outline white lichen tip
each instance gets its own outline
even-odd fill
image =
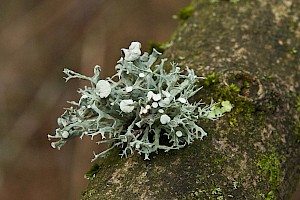
[[[96,94],[100,96],[100,98],[104,98],[108,97],[111,92],[111,87],[109,82],[105,80],[99,80],[96,85]]]
[[[159,101],[161,98],[161,94],[154,94],[153,93],[152,98],[154,101]]]
[[[133,88],[132,86],[128,86],[125,88],[126,92],[130,92],[134,89]]]
[[[170,93],[166,91],[162,91],[162,94],[166,97],[168,98],[172,95]]]
[[[158,103],[157,102],[153,102],[152,105],[153,108],[157,108],[158,107]]]
[[[146,105],[145,107],[142,106],[140,110],[140,114],[142,115],[143,114],[147,114],[149,110],[151,107],[150,105]]]
[[[65,139],[69,137],[69,132],[65,131],[64,131],[62,133],[62,138],[66,138]]]
[[[131,99],[127,99],[129,100],[121,100],[120,105],[121,112],[122,111],[126,113],[129,113],[133,111],[134,107],[134,101]]]
[[[151,107],[150,105],[146,105],[146,107],[145,108],[149,110]]]
[[[170,122],[171,120],[171,119],[168,115],[164,114],[162,116],[161,114],[160,120],[161,124],[166,124]]]
[[[175,133],[177,137],[182,137],[183,134],[182,131],[176,131],[176,133]]]
[[[162,107],[167,107],[170,103],[171,102],[170,98],[165,98],[159,101],[159,106]]]
[[[125,61],[131,62],[138,59],[141,55],[141,49],[140,51],[141,46],[141,43],[137,42],[132,42],[128,49],[124,49],[123,47],[122,51],[123,51],[125,57],[124,58]]]
[[[141,107],[140,112],[141,116],[143,114],[147,114],[148,110],[147,108]]]
[[[51,142],[51,147],[55,149],[56,147],[55,142]]]
[[[142,124],[140,120],[139,122],[135,123],[136,126],[140,128],[142,127]]]
[[[186,103],[188,101],[184,98],[181,97],[177,99],[178,101],[182,103]]]
[[[150,90],[147,94],[147,98],[149,102],[151,100],[154,93],[151,91]]]
[[[145,76],[145,74],[143,73],[139,73],[139,77],[144,78]]]

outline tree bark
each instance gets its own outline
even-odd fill
[[[198,75],[204,76],[208,78],[200,82],[204,87],[193,100],[202,100],[209,103],[212,97],[215,101],[229,100],[234,106],[232,111],[216,121],[199,120],[199,123],[209,135],[201,141],[197,141],[183,149],[167,152],[160,152],[152,157],[150,161],[144,161],[142,156],[137,155],[124,159],[120,159],[118,149],[98,163],[99,171],[83,194],[81,199],[289,199],[296,186],[299,179],[300,148],[300,94],[300,1],[296,0],[250,0],[241,0],[237,3],[221,0],[217,3],[212,3],[208,0],[197,0],[192,3],[194,10],[193,15],[181,24],[173,37],[172,46],[164,54],[169,60],[178,62],[180,66],[188,66],[194,69]]]

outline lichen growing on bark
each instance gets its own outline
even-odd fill
[[[200,75],[210,76],[214,73],[218,79],[211,76],[211,81],[207,83],[206,94],[215,93],[215,100],[230,100],[234,106],[232,112],[217,122],[202,122],[202,126],[211,133],[202,143],[196,142],[181,151],[157,155],[149,162],[143,162],[137,157],[133,157],[129,160],[121,160],[117,162],[111,162],[110,166],[100,171],[87,190],[97,190],[96,195],[92,199],[99,199],[99,194],[103,198],[108,191],[114,191],[112,199],[139,199],[143,198],[156,199],[205,199],[221,197],[231,199],[288,199],[295,188],[299,175],[300,151],[297,132],[296,120],[300,118],[296,107],[297,95],[290,94],[299,94],[300,76],[299,69],[300,53],[290,54],[292,48],[299,49],[300,2],[295,0],[281,2],[273,0],[267,1],[260,0],[250,1],[241,1],[236,5],[223,0],[216,4],[212,4],[207,0],[194,0],[195,9],[193,15],[183,24],[179,27],[172,42],[172,47],[165,52],[165,56],[177,61],[182,66],[189,65]],[[266,174],[257,164],[268,160],[277,165],[276,169],[266,168]],[[118,180],[109,185],[105,184],[111,177],[111,171],[120,173]],[[120,172],[118,168],[122,168],[126,165],[132,166],[127,180],[121,175],[129,171]],[[276,172],[273,180],[280,180],[280,184],[269,181],[270,170]],[[232,186],[238,181],[238,187]],[[265,159],[264,155],[272,157]],[[290,2],[293,4],[283,5]]]

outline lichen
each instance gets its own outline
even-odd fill
[[[205,193],[210,194],[214,187],[219,186],[227,199],[252,199],[271,198],[281,193],[282,199],[286,199],[292,189],[289,184],[281,184],[278,189],[284,191],[271,190],[267,175],[258,172],[257,161],[265,154],[268,149],[279,146],[284,148],[276,151],[284,154],[290,151],[290,156],[286,163],[282,162],[283,165],[290,166],[295,162],[299,161],[299,152],[291,141],[294,137],[293,116],[286,109],[289,105],[283,106],[281,102],[276,102],[276,93],[280,89],[279,98],[286,98],[285,88],[279,87],[277,77],[279,73],[281,81],[286,80],[290,75],[291,63],[282,63],[282,56],[276,47],[277,41],[273,41],[271,36],[278,35],[285,36],[287,32],[283,26],[272,26],[274,19],[268,10],[273,4],[266,1],[262,1],[267,9],[262,9],[260,5],[256,10],[251,2],[245,1],[246,6],[234,6],[224,3],[226,7],[213,5],[203,6],[203,0],[197,10],[198,17],[191,19],[192,25],[181,28],[183,34],[179,33],[174,43],[175,52],[170,53],[172,58],[179,58],[178,54],[182,56],[181,65],[191,66],[201,74],[217,72],[220,81],[216,84],[198,84],[205,86],[199,96],[205,101],[209,101],[213,93],[213,98],[219,102],[229,100],[234,106],[233,110],[220,120],[212,123],[201,122],[207,131],[213,133],[204,138],[204,142],[197,141],[181,151],[174,151],[164,154],[160,154],[147,165],[147,169],[151,170],[151,166],[159,164],[168,168],[161,174],[155,174],[158,178],[149,179],[150,191],[165,190],[154,197],[163,199],[174,198],[180,199],[188,193],[192,199],[209,199]],[[238,83],[234,81],[224,85],[222,74],[227,69],[237,70],[242,69],[259,76],[267,93],[265,97],[260,99],[253,93],[247,93],[256,90],[257,83],[242,77],[242,81]],[[245,48],[244,54],[239,57],[232,57],[235,45]],[[239,187],[228,193],[233,181],[239,181]],[[214,144],[213,141],[224,141],[225,148],[216,150],[219,143]],[[169,165],[174,163],[174,158],[181,158],[180,163],[170,169]],[[286,173],[285,182],[293,184],[294,179]],[[236,92],[229,88],[232,83],[240,88],[241,92]],[[163,179],[163,187],[157,188],[150,187]],[[275,43],[274,47],[267,51],[263,48],[265,44],[271,44]],[[220,46],[220,54],[210,51],[216,45]],[[280,63],[272,62],[267,58],[272,58],[275,54]],[[139,186],[140,191],[149,190],[144,185]],[[230,122],[237,120],[237,125],[230,127]],[[233,18],[237,11],[241,18]],[[209,23],[203,19],[210,15],[214,17],[207,18]],[[253,20],[241,21],[249,18],[262,20]],[[178,174],[174,177],[168,177],[169,174]],[[201,95],[207,91],[206,99]],[[281,139],[281,144],[278,139],[273,141],[273,137]],[[125,187],[132,182],[123,183]],[[209,40],[210,36],[217,40]],[[132,174],[140,174],[132,170]],[[243,55],[249,56],[244,60]],[[126,193],[124,197],[131,196]],[[245,152],[245,157],[240,154]],[[290,110],[296,110],[294,106]],[[228,159],[222,159],[224,155]],[[100,174],[99,179],[104,175]],[[217,34],[212,36],[212,32]],[[287,97],[286,102],[290,102]]]
[[[94,154],[94,160],[105,156],[115,147],[120,147],[122,150],[121,156],[126,157],[136,152],[143,155],[145,159],[149,159],[150,153],[156,153],[161,150],[167,152],[174,149],[178,149],[182,148],[198,139],[202,140],[207,134],[198,124],[199,119],[204,119],[215,120],[223,116],[225,112],[230,112],[232,108],[231,104],[228,100],[220,101],[220,106],[211,99],[209,104],[205,104],[200,100],[192,103],[191,98],[203,88],[197,85],[198,80],[206,78],[196,76],[193,70],[187,67],[184,69],[180,68],[176,63],[171,62],[169,71],[165,70],[165,63],[168,59],[161,59],[159,64],[155,64],[161,53],[153,49],[152,54],[145,53],[142,55],[140,42],[132,42],[128,49],[123,48],[124,57],[119,60],[116,67],[117,73],[110,78],[101,79],[100,75],[101,69],[97,64],[94,69],[94,76],[90,77],[85,76],[66,68],[63,72],[67,75],[66,80],[77,78],[90,81],[91,85],[79,90],[81,97],[78,102],[71,101],[72,107],[68,108],[57,121],[59,126],[56,130],[55,135],[48,135],[49,140],[57,140],[51,143],[52,147],[60,149],[64,144],[72,138],[89,136],[93,139],[99,135],[101,140],[96,143],[101,144],[106,143],[110,145],[108,149],[98,154]]]

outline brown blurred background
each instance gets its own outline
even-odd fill
[[[68,200],[79,199],[81,193],[87,185],[88,181],[83,178],[84,173],[90,169],[93,150],[99,152],[100,148],[87,138],[82,141],[78,140],[70,142],[59,151],[51,148],[50,143],[47,139],[47,134],[54,134],[57,117],[63,113],[63,107],[68,107],[67,100],[78,100],[77,89],[87,83],[73,80],[65,84],[62,71],[65,67],[92,76],[94,65],[98,64],[102,67],[103,77],[113,74],[116,61],[120,58],[121,53],[120,49],[128,47],[131,41],[136,40],[142,42],[144,50],[148,50],[149,41],[168,41],[179,22],[171,18],[178,10],[188,4],[189,0],[176,1],[172,0],[149,1],[133,0],[128,1],[116,0],[63,0],[28,0],[24,1],[14,0],[0,0],[0,140],[0,200]]]

